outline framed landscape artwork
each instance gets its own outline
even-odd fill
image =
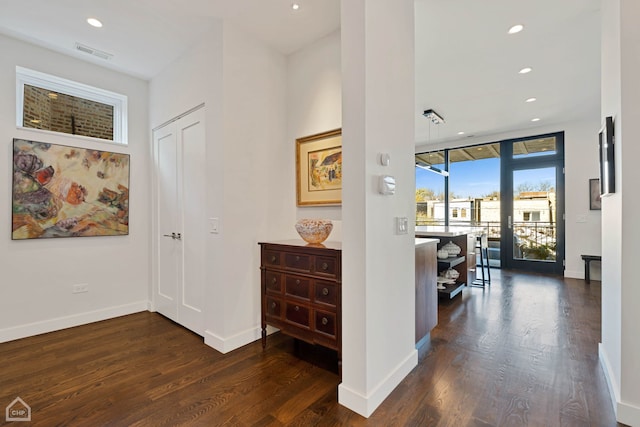
[[[296,164],[297,206],[328,205],[341,205],[342,179],[342,155],[341,128],[331,131],[296,139]]]
[[[12,240],[73,237],[127,235],[129,231],[129,177],[130,155],[19,139],[13,139],[12,219]]]

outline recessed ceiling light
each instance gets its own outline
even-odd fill
[[[30,122],[36,124],[42,123],[41,122],[41,121],[37,119],[31,119]]]
[[[532,122],[536,122],[540,121],[540,118],[535,118],[531,119]]]
[[[293,3],[291,6],[292,9],[294,10],[298,10],[300,7],[298,3]]]
[[[514,34],[518,33],[523,30],[524,26],[520,24],[518,24],[513,26],[508,30],[508,34]]]
[[[48,97],[53,100],[56,100],[58,98],[58,94],[56,93],[50,92],[49,94],[48,92]]]
[[[87,21],[88,24],[92,26],[97,28],[101,28],[103,26],[102,22],[95,18],[88,18]]]
[[[526,67],[522,69],[518,72],[521,74],[526,74],[532,71],[532,68],[528,67]]]
[[[464,135],[466,133],[463,131],[461,131],[456,134],[460,135]]]
[[[527,103],[535,102],[538,99],[534,97],[532,97],[527,99],[524,101]]]

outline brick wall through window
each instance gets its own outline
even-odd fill
[[[113,106],[82,98],[64,94],[25,84],[24,91],[23,126],[29,128],[33,128],[110,140],[114,140],[113,127],[113,118],[114,110]]]

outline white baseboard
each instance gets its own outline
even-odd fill
[[[565,270],[564,275],[564,277],[569,278],[581,279],[584,280],[585,278],[584,270]],[[593,270],[591,273],[590,280],[593,281],[601,281],[601,273],[598,271],[594,272]]]
[[[73,327],[117,317],[148,310],[148,301],[139,301],[139,302],[113,307],[62,317],[12,327],[3,329],[0,329],[0,343],[28,337]]]
[[[586,278],[584,276],[584,270],[577,271],[575,270],[565,270],[564,273],[564,277],[569,278],[582,279]]]
[[[607,353],[601,342],[599,345],[599,357],[601,365],[603,369],[608,386],[612,403],[616,416],[616,420],[621,423],[631,426],[640,426],[640,407],[621,401],[620,396],[620,389],[617,383],[615,376],[611,367]]]
[[[623,402],[619,402],[617,406],[617,413],[616,420],[620,423],[630,426],[640,426],[640,407],[634,406],[630,404]]]
[[[261,327],[255,327],[226,338],[221,337],[211,331],[206,330],[204,334],[204,340],[205,344],[224,354],[234,350],[259,339],[261,339]],[[279,330],[268,326],[267,329],[267,333],[270,334]]]
[[[397,386],[411,371],[418,364],[418,353],[415,349],[375,387],[366,395],[353,391],[343,384],[340,384],[338,388],[338,402],[344,406],[363,416],[368,418]]]
[[[610,364],[608,356],[604,347],[602,343],[599,343],[598,347],[599,357],[600,363],[603,370],[608,387],[611,400],[613,406],[615,411],[617,412],[617,405],[619,401],[619,388],[614,374]]]

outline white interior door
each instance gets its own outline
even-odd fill
[[[182,257],[181,253],[181,246],[176,243],[172,233],[176,233],[178,221],[178,203],[177,168],[178,152],[177,148],[175,126],[169,125],[154,132],[155,173],[157,193],[156,216],[157,220],[156,235],[156,252],[155,267],[156,265],[155,307],[158,312],[177,322],[177,305],[178,285],[180,278],[179,261]]]
[[[156,195],[157,205],[155,235],[156,257],[155,261],[156,283],[154,294],[154,302],[157,311],[200,335],[204,334],[204,316],[202,303],[204,295],[205,271],[206,200],[205,193],[205,142],[204,109],[202,108],[185,116],[154,132]]]
[[[178,302],[178,322],[200,335],[204,335],[204,322],[203,307],[205,278],[206,222],[206,168],[205,158],[206,154],[205,141],[204,109],[202,108],[176,121],[178,150],[180,160],[178,178],[178,185],[179,227],[183,236],[177,241],[181,246],[181,281],[182,285],[179,289]]]

